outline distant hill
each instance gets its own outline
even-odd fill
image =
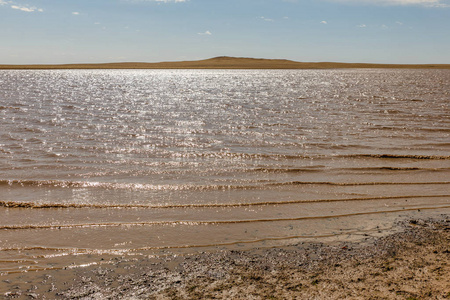
[[[263,59],[232,57],[222,56],[209,59],[194,61],[166,62],[153,63],[133,62],[108,63],[94,64],[73,64],[51,65],[0,65],[0,69],[325,69],[348,68],[391,68],[414,69],[450,69],[450,64],[381,64],[359,63],[314,62],[299,62],[281,59]]]

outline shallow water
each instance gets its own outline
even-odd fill
[[[0,274],[97,263],[102,258],[120,255],[159,254],[177,250],[190,251],[228,247],[255,247],[279,245],[313,239],[329,240],[360,239],[367,235],[378,235],[393,230],[393,221],[409,216],[418,217],[448,214],[450,206],[449,180],[450,176],[450,70],[364,70],[94,70],[0,71]]]

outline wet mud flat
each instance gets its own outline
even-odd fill
[[[287,299],[293,298],[310,299],[336,299],[340,298],[367,299],[450,299],[450,216],[444,215],[438,219],[410,219],[396,224],[401,228],[399,232],[379,238],[368,237],[365,241],[357,243],[341,242],[332,244],[318,243],[304,243],[290,246],[247,250],[231,250],[183,255],[172,255],[157,258],[151,257],[139,258],[119,257],[107,264],[82,268],[33,273],[12,274],[0,282],[1,297],[5,299],[197,299]]]

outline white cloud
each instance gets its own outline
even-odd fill
[[[403,24],[402,22],[398,21],[395,22],[395,23],[400,26],[404,25]]]
[[[123,0],[121,1],[128,2],[132,2],[136,3],[143,2],[148,2],[165,3],[180,3],[187,2],[190,0]]]
[[[80,13],[78,12],[72,12],[72,15],[80,15]]]
[[[35,11],[39,12],[43,12],[44,10],[41,8],[34,7],[31,6],[19,5],[13,1],[0,0],[0,5],[10,5],[10,8],[17,10],[19,10],[25,12],[35,12]]]
[[[33,12],[34,10],[35,9],[24,7],[13,5],[12,4],[11,8],[27,12]]]
[[[213,34],[209,31],[206,31],[202,33],[198,33],[198,35],[209,35],[209,36]]]
[[[35,12],[33,11],[43,12],[43,9],[39,9],[35,7],[20,6],[16,5],[11,5],[12,10],[13,9],[20,10],[26,12]]]
[[[330,1],[341,2],[353,3],[362,4],[370,4],[387,6],[410,5],[419,5],[427,7],[450,7],[449,1],[447,0],[332,0]]]
[[[268,22],[272,22],[275,20],[261,16],[260,19],[261,19]]]
[[[366,28],[367,27],[366,24],[359,24],[361,25],[357,25],[357,27],[362,28]]]
[[[327,21],[324,20],[324,21],[319,22],[322,24],[326,24],[324,25],[328,24]]]

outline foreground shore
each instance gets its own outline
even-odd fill
[[[300,62],[282,59],[260,59],[222,56],[209,59],[194,61],[164,62],[153,63],[133,62],[108,63],[86,64],[49,64],[45,65],[41,64],[25,65],[0,65],[0,70],[3,69],[337,69],[360,68],[421,69],[450,69],[450,64],[384,64],[362,63],[315,62]]]
[[[0,284],[8,290],[0,295],[7,299],[193,299],[344,299],[450,299],[450,217],[445,215],[439,220],[411,220],[400,223],[402,231],[380,238],[370,238],[360,243],[342,243],[330,245],[319,243],[306,243],[285,247],[239,251],[206,252],[187,256],[170,256],[163,258],[130,259],[125,257],[117,258],[114,263],[78,269],[71,269],[45,272],[39,275],[39,280],[29,280],[30,274],[16,274],[5,279]]]

